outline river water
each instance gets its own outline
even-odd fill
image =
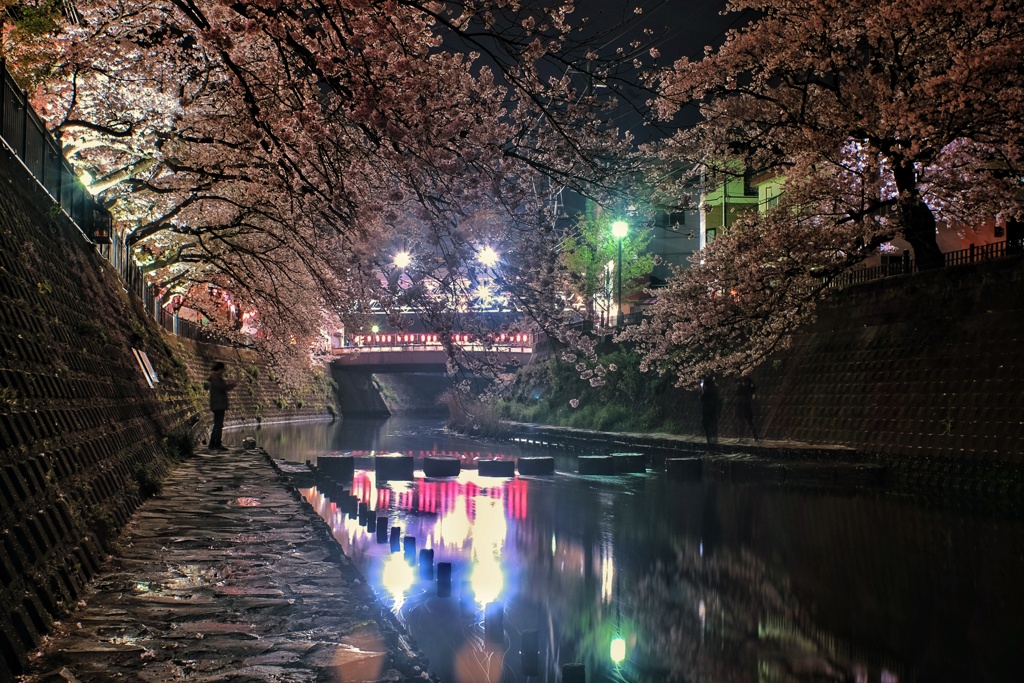
[[[769,484],[670,481],[660,472],[603,477],[577,475],[574,454],[506,443],[486,443],[447,433],[439,420],[395,417],[389,419],[277,425],[225,433],[225,442],[253,435],[272,456],[302,463],[328,453],[458,454],[470,458],[554,455],[555,475],[490,479],[465,468],[459,478],[376,483],[372,471],[358,470],[350,492],[416,541],[416,550],[433,549],[435,563],[451,562],[451,596],[438,596],[439,582],[419,572],[419,567],[339,509],[329,492],[309,488],[302,493],[331,525],[346,554],[356,562],[380,598],[408,628],[434,673],[448,683],[557,683],[566,663],[582,664],[588,682],[667,683],[673,681],[1020,681],[1024,636],[1024,521],[1018,515],[992,512],[986,505],[880,492],[841,493]]]

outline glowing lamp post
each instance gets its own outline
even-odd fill
[[[477,257],[479,262],[485,266],[485,267],[492,268],[498,263],[500,256],[494,248],[486,245],[479,253]]]
[[[610,649],[610,655],[611,659],[616,666],[620,665],[625,660],[626,654],[626,644],[624,639],[620,636],[617,636],[612,639]]]
[[[394,264],[397,268],[401,269],[405,269],[410,264],[411,258],[408,252],[402,251],[395,255]]]
[[[617,271],[616,278],[617,276],[617,296],[616,327],[620,327],[622,323],[622,242],[628,231],[628,224],[623,221],[617,221],[612,224],[612,235],[616,239],[618,252]]]

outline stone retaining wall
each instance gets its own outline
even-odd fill
[[[184,369],[176,363],[162,333],[147,322],[138,304],[119,286],[110,270],[92,251],[75,228],[58,214],[38,210],[53,203],[9,158],[0,160],[0,505],[0,609],[7,616],[0,626],[0,680],[10,680],[25,660],[27,652],[78,597],[149,486],[165,473],[170,463],[164,440],[176,431],[189,430],[196,422]],[[162,379],[156,390],[148,387],[131,348],[145,351]]]
[[[277,376],[273,367],[254,350],[197,343],[187,339],[168,338],[177,358],[182,360],[193,384],[193,401],[202,418],[199,437],[204,440],[208,434],[211,416],[207,409],[208,393],[204,383],[214,361],[224,362],[227,367],[226,378],[239,384],[229,393],[230,407],[225,416],[226,426],[253,425],[276,422],[312,420],[329,420],[338,415],[339,411],[329,367],[326,362],[322,371],[287,381]]]
[[[820,306],[818,319],[795,334],[792,347],[771,357],[753,372],[755,420],[764,448],[778,452],[786,443],[853,449],[865,457],[878,456],[908,471],[929,471],[955,478],[963,471],[979,477],[989,464],[999,467],[1024,463],[1024,257],[1010,257],[872,282],[837,292]],[[698,392],[666,386],[653,400],[667,431],[690,437],[699,448],[704,439]],[[722,450],[740,444],[755,447],[751,432],[738,415],[736,379],[717,380],[719,403],[717,432]]]
[[[12,680],[42,636],[73,605],[112,547],[123,524],[173,464],[175,435],[190,433],[204,439],[209,419],[203,382],[214,359],[224,360],[241,384],[232,393],[229,424],[302,418],[329,419],[334,400],[327,381],[309,380],[287,389],[252,351],[196,344],[169,336],[146,315],[140,302],[127,293],[110,267],[61,213],[46,209],[54,204],[15,161],[0,150],[0,611],[6,616],[0,626],[0,681]],[[145,351],[160,381],[151,389],[131,350]]]
[[[796,337],[792,349],[767,362],[756,374],[758,419],[766,437],[851,446],[863,452],[919,458],[1014,461],[1024,454],[1024,259],[1015,257],[886,280],[850,288],[823,306],[818,321]],[[727,388],[723,430],[741,436],[744,430],[736,418],[734,385]]]

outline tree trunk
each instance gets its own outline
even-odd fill
[[[937,243],[936,220],[929,206],[921,199],[917,182],[917,175],[912,163],[907,162],[903,164],[894,166],[894,179],[900,195],[899,208],[903,236],[913,249],[917,267],[922,270],[943,267],[944,257]]]
[[[918,199],[914,202],[900,203],[900,208],[903,225],[903,236],[910,244],[913,249],[918,269],[941,268],[944,264],[944,257],[937,243],[936,222],[931,210],[922,200]]]
[[[1011,219],[1006,222],[1005,230],[1006,240],[1006,251],[1007,255],[1024,253],[1024,223],[1016,219]]]

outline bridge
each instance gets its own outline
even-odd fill
[[[340,366],[364,369],[373,372],[400,373],[434,371],[445,368],[448,360],[440,335],[429,333],[395,333],[387,334],[356,335],[351,345],[335,345],[331,351],[333,363]],[[464,352],[496,356],[498,363],[523,365],[531,356],[537,339],[535,335],[527,333],[501,334],[492,339],[484,340],[468,334],[456,334],[453,338],[454,345]]]

